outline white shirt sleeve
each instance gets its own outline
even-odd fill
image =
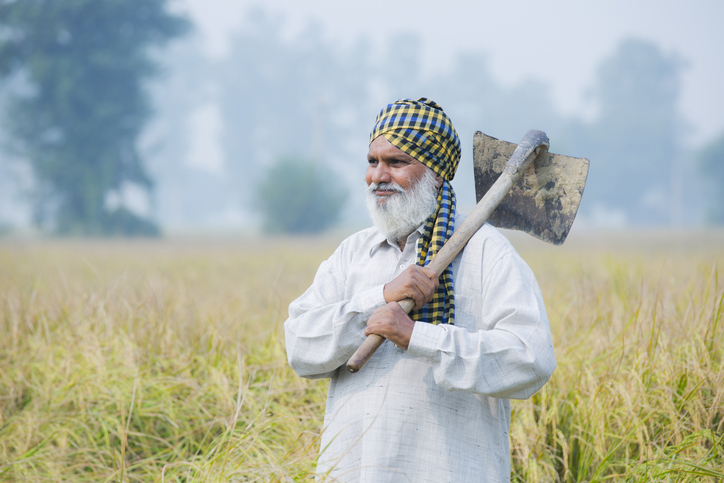
[[[344,251],[341,246],[329,259],[320,265],[312,285],[303,295],[289,305],[289,319],[284,323],[288,362],[298,375],[309,378],[330,377],[335,370],[346,362],[365,339],[364,332],[367,320],[375,309],[384,305],[383,285],[376,285],[353,294],[350,298],[345,298],[345,270]]]
[[[551,375],[556,365],[547,317],[540,289],[531,270],[512,249],[497,260],[483,275],[481,313],[476,315],[475,330],[451,325],[436,325],[416,322],[408,349],[409,353],[422,358],[432,363],[435,382],[443,389],[465,391],[500,398],[524,399],[529,397],[544,385]]]

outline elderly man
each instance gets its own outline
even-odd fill
[[[331,378],[317,471],[333,480],[348,482],[455,482],[508,481],[510,477],[509,437],[510,398],[528,398],[545,384],[556,365],[544,303],[534,275],[505,237],[490,225],[484,225],[438,280],[434,271],[424,267],[450,236],[455,226],[455,196],[450,184],[460,159],[460,142],[451,121],[438,104],[424,98],[415,101],[404,99],[387,106],[378,116],[370,137],[367,173],[367,203],[374,226],[352,235],[320,266],[311,287],[290,306],[285,331],[289,364],[302,378]],[[350,374],[344,364],[368,334],[380,334],[388,339],[359,373]],[[406,298],[415,299],[415,308],[409,317],[396,302]]]

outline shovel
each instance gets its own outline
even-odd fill
[[[479,132],[475,132],[473,150],[477,205],[426,267],[436,271],[438,278],[471,238],[487,221],[496,227],[521,230],[547,242],[559,245],[565,241],[578,209],[588,173],[589,161],[584,158],[576,158],[548,152],[549,142],[547,135],[543,131],[531,130],[524,135],[519,145],[502,141]],[[366,339],[349,360],[345,367],[352,373],[358,372],[384,341],[384,337],[372,333]],[[414,299],[404,299],[398,303],[408,314],[414,307]]]

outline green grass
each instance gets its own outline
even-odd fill
[[[313,474],[328,382],[299,379],[286,365],[282,327],[288,303],[307,288],[320,261],[334,249],[335,241],[289,241],[200,244],[173,242],[43,242],[24,247],[6,242],[0,246],[0,481],[301,481]],[[525,243],[520,250],[537,275],[546,299],[559,365],[550,382],[530,400],[513,402],[511,445],[514,481],[724,481],[724,280],[724,245],[663,247],[653,244],[610,249],[592,244],[557,248]]]

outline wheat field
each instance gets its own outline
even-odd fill
[[[147,482],[306,481],[314,474],[327,382],[299,379],[286,365],[282,329],[288,303],[307,288],[320,261],[329,255],[340,239],[187,241],[5,241],[0,243],[0,481]],[[512,481],[724,481],[724,280],[724,234],[718,231],[692,234],[587,235],[558,248],[521,238],[512,239],[539,279],[549,313],[558,366],[550,382],[530,400],[513,402],[511,433]]]

